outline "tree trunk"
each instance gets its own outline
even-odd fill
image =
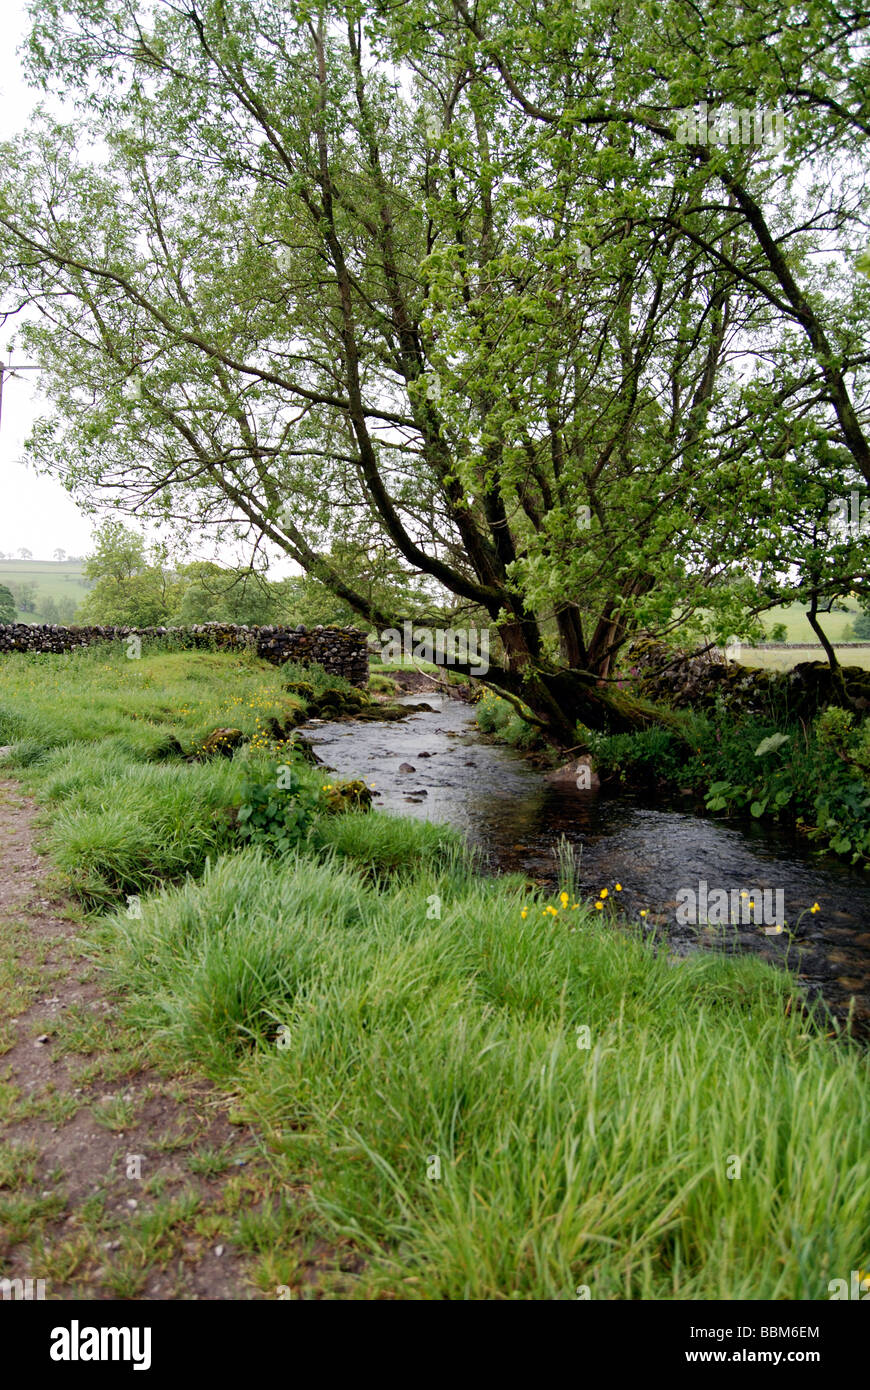
[[[516,697],[526,705],[546,738],[565,749],[577,745],[576,727],[578,723],[596,731],[607,733],[633,732],[650,727],[666,728],[689,744],[684,730],[685,717],[635,697],[609,683],[601,682],[594,673],[575,669],[547,670],[531,666],[521,671],[491,667],[486,679],[488,686]]]

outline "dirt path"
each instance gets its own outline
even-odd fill
[[[301,1236],[286,1240],[298,1220],[255,1145],[250,1131],[229,1121],[227,1099],[201,1081],[162,1075],[146,1064],[140,1039],[121,1023],[114,999],[87,951],[87,928],[70,903],[51,891],[47,862],[36,854],[35,806],[14,782],[0,780],[0,1279],[43,1280],[45,1298],[234,1299],[315,1296],[319,1271],[335,1252]]]

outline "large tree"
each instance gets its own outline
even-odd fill
[[[870,476],[863,423],[868,289],[849,261],[868,240],[856,146],[866,130],[865,95],[855,57],[866,15],[814,2],[792,7],[641,1],[629,13],[609,0],[464,4],[454,0],[324,6],[263,0],[193,0],[184,6],[123,0],[47,0],[34,6],[32,72],[80,108],[79,123],[62,126],[47,116],[8,153],[0,187],[0,225],[10,306],[39,305],[21,337],[45,368],[54,413],[35,429],[31,452],[81,496],[185,525],[246,527],[252,543],[280,548],[369,622],[388,627],[405,616],[330,560],[342,538],[375,533],[412,578],[453,597],[455,621],[489,621],[501,638],[492,683],[526,700],[555,736],[570,741],[576,721],[618,729],[650,716],[607,684],[620,648],[637,628],[666,633],[700,621],[724,636],[790,590],[796,556],[817,588],[830,578],[811,568],[818,546],[800,520]],[[678,111],[697,102],[786,109],[785,147],[681,140]],[[825,547],[841,591],[866,562],[866,541]]]

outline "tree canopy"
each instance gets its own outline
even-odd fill
[[[78,110],[67,125],[43,112],[33,129],[3,151],[0,216],[5,306],[38,306],[20,336],[44,368],[52,412],[34,429],[30,452],[84,500],[160,518],[166,526],[231,528],[257,547],[283,551],[357,614],[382,627],[439,610],[454,622],[490,622],[501,640],[488,679],[527,701],[555,736],[570,740],[576,721],[618,729],[647,717],[608,684],[621,649],[635,631],[751,635],[758,614],[788,594],[818,609],[841,593],[866,591],[867,534],[831,525],[832,504],[869,480],[866,341],[870,283],[857,269],[868,240],[865,155],[868,125],[865,9],[813,0],[797,4],[576,0],[418,0],[327,5],[266,0],[193,0],[183,7],[132,0],[48,0],[35,6],[29,61],[33,78]],[[403,576],[400,598],[341,565],[340,544],[358,538],[389,553]]]

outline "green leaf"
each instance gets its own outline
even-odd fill
[[[790,739],[790,734],[776,733],[761,741],[755,750],[755,756],[761,756],[769,752],[775,751]]]

